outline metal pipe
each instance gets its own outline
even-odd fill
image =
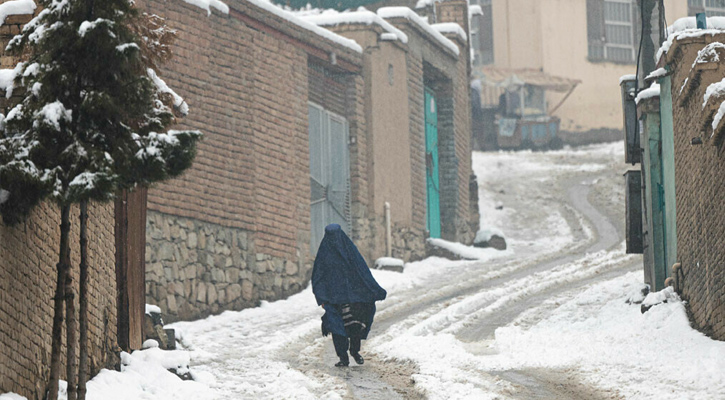
[[[386,257],[392,257],[392,240],[391,227],[390,204],[387,202],[384,203],[385,215],[385,221],[386,243]]]

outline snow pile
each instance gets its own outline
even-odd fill
[[[646,306],[651,306],[656,305],[661,303],[676,302],[680,301],[679,295],[675,292],[673,287],[669,287],[657,292],[650,292],[643,300],[642,304]]]
[[[450,22],[448,23],[442,23],[432,24],[431,27],[435,30],[443,34],[451,34],[458,35],[463,42],[467,42],[468,38],[463,28],[457,23]]]
[[[6,93],[6,98],[11,98],[14,87],[14,80],[17,75],[17,69],[0,69],[0,89],[5,89]]]
[[[387,32],[382,35],[388,34],[384,40],[390,40],[392,36],[403,43],[407,43],[408,39],[407,35],[395,27],[373,12],[365,10],[350,12],[338,12],[334,10],[327,10],[319,14],[315,15],[300,16],[300,18],[319,26],[335,26],[343,24],[359,24],[370,25],[374,24],[380,26]]]
[[[167,370],[173,368],[179,373],[189,372],[189,353],[181,350],[171,351],[166,351],[156,348],[129,353],[121,352],[121,372],[104,369],[88,383],[87,400],[124,400],[133,399],[166,400],[210,400],[218,398],[206,384],[193,381],[184,381]],[[196,375],[192,371],[192,375],[196,380]],[[204,380],[205,376],[201,376],[199,380]]]
[[[403,271],[404,266],[405,262],[401,259],[390,257],[381,257],[375,260],[374,267],[376,269],[395,269],[401,271]]]
[[[229,7],[223,2],[219,0],[182,0],[187,3],[191,4],[200,8],[206,11],[209,17],[212,13],[211,10],[212,7],[225,14],[229,14]]]
[[[463,259],[472,260],[486,260],[490,259],[495,255],[500,255],[509,252],[512,250],[508,250],[501,252],[491,248],[479,248],[455,242],[451,242],[437,238],[427,239],[429,244],[446,250],[458,256]]]
[[[489,241],[492,236],[496,235],[500,237],[505,238],[504,233],[500,229],[492,227],[488,227],[484,228],[481,228],[476,234],[474,239],[474,243],[485,242]]]
[[[667,39],[662,44],[656,55],[658,61],[662,56],[668,52],[675,40],[679,40],[687,38],[691,38],[722,33],[725,28],[725,17],[709,17],[706,19],[707,23],[707,29],[697,29],[696,17],[685,17],[677,20],[672,25],[667,28]]]
[[[33,14],[36,8],[36,5],[33,0],[11,0],[4,3],[0,4],[0,25],[4,24],[6,17],[13,15],[22,15]]]
[[[660,96],[660,85],[654,81],[650,87],[639,92],[634,100],[637,104],[641,101],[647,99]]]
[[[457,55],[459,55],[459,49],[457,45],[448,39],[439,32],[431,27],[431,25],[425,20],[409,8],[405,7],[384,7],[377,10],[377,14],[382,18],[386,19],[397,18],[404,18],[415,24],[424,31],[434,37],[437,41]]]
[[[28,400],[27,398],[11,392],[11,393],[0,394],[0,400]]]
[[[153,313],[160,314],[161,314],[161,310],[159,306],[149,304],[145,304],[145,314],[150,315]]]

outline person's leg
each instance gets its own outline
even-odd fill
[[[339,335],[332,333],[333,342],[337,356],[339,357],[340,361],[336,366],[345,366],[349,365],[349,358],[347,353],[348,351],[349,341],[347,337]]]
[[[362,356],[359,354],[361,347],[361,338],[358,336],[354,336],[350,338],[350,353],[353,357],[355,360],[357,364],[363,364],[364,360]]]

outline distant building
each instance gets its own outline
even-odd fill
[[[485,79],[487,69],[540,71],[547,76],[579,83],[574,92],[545,90],[547,113],[560,120],[561,137],[567,142],[574,143],[621,139],[621,102],[618,91],[612,89],[612,82],[617,82],[620,76],[634,73],[638,47],[638,1],[632,0],[471,0],[471,4],[480,4],[484,15],[472,16],[472,41],[474,56],[473,78]],[[687,3],[682,0],[665,0],[667,18],[672,21],[687,14]],[[492,98],[486,104],[486,96],[482,95],[483,107],[496,108],[498,102]],[[554,110],[567,95],[566,101]]]

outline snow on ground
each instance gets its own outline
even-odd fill
[[[519,214],[527,215],[526,202],[509,201],[498,210],[494,193],[511,189],[498,184],[506,181],[534,188],[531,179],[542,184],[555,183],[554,175],[591,171],[603,171],[616,160],[621,160],[622,143],[543,153],[475,153],[473,162],[480,183],[482,226],[503,230],[512,248],[504,252],[489,251],[480,255],[483,261],[452,261],[433,257],[406,265],[403,273],[373,269],[372,274],[388,292],[388,300],[378,303],[378,320],[392,324],[372,335],[362,348],[368,354],[375,354],[379,361],[410,361],[418,368],[412,377],[416,387],[430,399],[513,399],[520,388],[498,375],[508,371],[563,370],[592,387],[613,391],[628,399],[716,399],[725,393],[725,343],[711,340],[689,327],[684,304],[676,300],[661,304],[642,315],[639,306],[625,301],[642,288],[642,272],[618,274],[618,266],[635,261],[635,256],[624,254],[623,244],[612,250],[593,252],[537,273],[515,275],[523,257],[565,249],[578,237],[591,237],[592,233],[576,233],[564,217],[566,210],[557,211],[538,221],[517,219]],[[319,364],[322,350],[331,346],[329,338],[320,337],[321,312],[309,287],[302,292],[280,301],[262,303],[260,307],[225,313],[197,321],[171,324],[186,351],[165,352],[155,348],[123,355],[123,372],[104,370],[89,383],[89,399],[296,399],[349,399],[346,375],[305,366]],[[394,318],[407,303],[416,303],[421,293],[437,292],[441,279],[466,273],[488,283],[506,274],[512,277],[498,285],[461,295],[399,319]],[[487,338],[462,339],[463,335],[500,310],[533,293],[545,293],[549,288],[571,281],[582,281],[599,276],[610,277],[554,296],[543,296],[511,322],[494,330]],[[196,381],[183,381],[163,369],[173,366],[184,371],[187,367]],[[537,207],[550,203],[544,192],[534,192]],[[598,178],[586,183],[595,188],[603,184]],[[520,226],[530,226],[531,232],[523,232]],[[372,368],[373,363],[368,364],[351,368]],[[18,400],[6,394],[0,400]]]

